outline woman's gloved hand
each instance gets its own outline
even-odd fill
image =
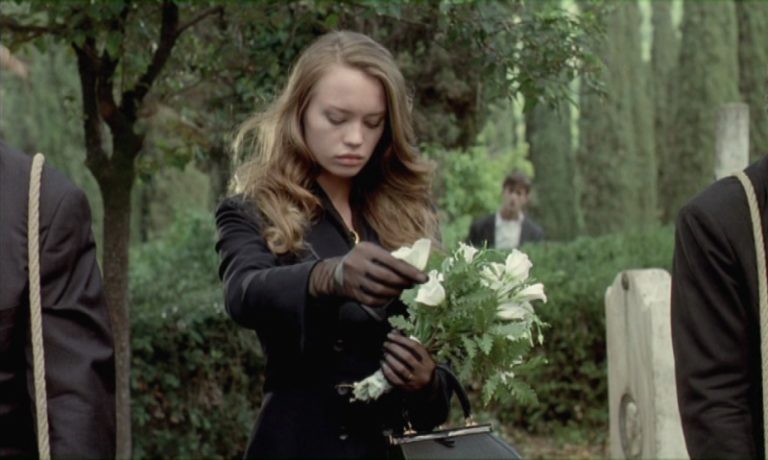
[[[382,372],[389,382],[396,387],[412,393],[430,387],[434,381],[434,377],[436,365],[430,354],[422,344],[405,336],[398,331],[394,330],[387,335],[387,339],[384,343],[384,359],[382,363]]]
[[[384,249],[370,242],[360,242],[344,256],[323,260],[314,267],[310,275],[309,286],[310,295],[317,297],[328,295],[342,296],[372,307],[384,305],[392,299],[399,297],[403,290],[411,288],[414,284],[427,282],[428,278],[426,274],[404,261],[395,258]]]

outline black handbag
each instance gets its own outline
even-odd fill
[[[406,460],[411,459],[522,459],[516,450],[494,433],[490,424],[477,424],[473,421],[469,399],[463,387],[450,369],[444,366],[438,366],[445,371],[450,385],[457,396],[462,407],[465,419],[465,427],[439,430],[424,433],[408,432],[400,436],[390,436],[389,440],[393,458]]]

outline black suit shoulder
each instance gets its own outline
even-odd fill
[[[745,352],[760,349],[756,261],[750,214],[745,193],[739,181],[733,177],[726,177],[712,184],[689,201],[678,213],[672,276],[671,309],[671,327],[680,413],[687,445],[692,458],[738,457],[747,458],[763,457],[760,370],[760,353]],[[768,162],[764,159],[745,169],[753,183],[765,226],[766,182],[768,178]]]
[[[478,247],[482,246],[487,243],[489,246],[493,246],[494,242],[495,220],[495,213],[491,213],[478,218],[473,221],[470,226],[469,234],[467,238],[467,242],[472,245]]]

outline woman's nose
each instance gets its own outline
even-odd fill
[[[363,128],[362,123],[352,123],[346,131],[345,133],[344,140],[345,144],[356,147],[362,145],[364,138]]]

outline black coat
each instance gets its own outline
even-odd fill
[[[416,428],[429,429],[445,421],[451,396],[443,375],[438,370],[436,390],[410,396],[395,390],[373,403],[349,403],[350,391],[337,385],[357,381],[379,370],[385,336],[390,329],[387,322],[376,319],[354,302],[341,299],[315,300],[308,295],[309,273],[319,260],[346,254],[353,245],[340,218],[319,186],[315,191],[322,200],[325,210],[305,234],[307,249],[298,254],[277,257],[269,250],[261,233],[261,219],[258,212],[240,198],[227,199],[217,210],[216,216],[219,238],[216,246],[221,260],[220,275],[224,283],[226,308],[233,319],[243,327],[255,329],[266,357],[265,396],[246,456],[250,458],[281,457],[380,458],[386,455],[385,431],[401,432],[407,418]],[[376,235],[362,222],[361,239],[377,242]],[[393,302],[386,313],[390,315],[404,312],[403,303]]]
[[[678,399],[686,442],[691,458],[764,458],[760,347],[759,307],[756,262],[750,215],[744,191],[737,178],[729,177],[718,181],[702,192],[682,208],[678,216],[672,282],[672,335],[675,358]],[[766,208],[768,189],[768,159],[764,158],[745,170],[755,187],[758,204],[763,216],[763,229],[768,228]]]
[[[496,212],[477,219],[471,224],[467,242],[476,247],[481,247],[487,243],[487,247],[495,247]],[[522,223],[519,247],[527,243],[542,241],[545,237],[544,231],[536,223],[526,216]]]
[[[43,331],[47,377],[48,407],[51,453],[53,457],[87,457],[107,458],[115,456],[115,415],[113,343],[90,224],[90,211],[85,195],[54,169],[45,167],[42,174],[40,214],[40,253]],[[29,330],[29,311],[27,257],[27,208],[31,158],[10,148],[0,141],[0,456],[35,457],[37,453],[34,419],[34,398]]]

